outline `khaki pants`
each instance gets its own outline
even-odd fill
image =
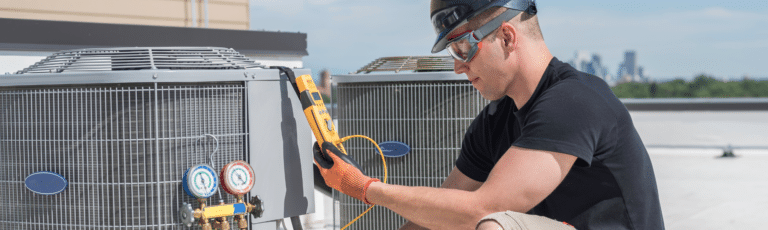
[[[527,214],[510,211],[500,212],[491,214],[483,218],[478,222],[478,226],[486,220],[494,220],[501,226],[503,230],[537,230],[541,229],[552,230],[571,230],[575,229],[574,227],[562,222],[551,219],[541,216]]]

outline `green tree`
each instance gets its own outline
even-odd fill
[[[698,76],[691,82],[690,87],[693,89],[700,89],[705,88],[711,85],[721,82],[717,80],[710,76],[704,75],[703,74]]]
[[[714,77],[702,74],[696,77],[691,81],[687,82],[681,79],[676,79],[668,82],[658,83],[654,82],[650,83],[635,83],[633,82],[620,84],[612,88],[614,94],[621,98],[708,98],[712,97],[717,98],[740,97],[768,97],[768,81],[757,81],[749,79],[745,79],[739,82],[723,82],[716,79]]]
[[[653,82],[649,87],[649,91],[650,97],[655,98],[657,94],[658,88],[658,84],[657,86],[656,82]]]
[[[668,98],[683,97],[683,94],[688,92],[689,87],[685,81],[681,79],[676,79],[669,82],[658,84],[658,87],[656,97],[661,98]]]
[[[757,81],[750,79],[744,79],[744,80],[740,82],[741,89],[742,88],[745,92],[745,94],[751,97],[768,97],[768,81]]]
[[[641,83],[629,82],[628,83],[624,83],[616,86],[612,88],[615,95],[620,98],[650,98],[649,85]]]

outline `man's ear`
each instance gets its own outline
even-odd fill
[[[497,35],[501,40],[502,38],[502,43],[505,49],[509,52],[513,51],[517,46],[518,41],[519,43],[519,34],[516,28],[511,25],[511,24],[507,22],[503,22],[499,29]]]

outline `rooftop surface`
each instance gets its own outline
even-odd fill
[[[693,149],[649,149],[656,177],[666,229],[764,229],[766,225],[763,221],[768,219],[768,150],[735,150],[736,158],[720,158],[721,150]]]

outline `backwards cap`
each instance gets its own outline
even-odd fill
[[[431,20],[436,33],[438,34],[436,41],[432,49],[432,53],[436,53],[444,50],[448,42],[447,35],[456,28],[463,24],[468,22],[472,18],[493,7],[503,7],[514,10],[523,11],[531,15],[535,15],[537,11],[535,4],[535,0],[431,0],[430,10],[431,14]]]

